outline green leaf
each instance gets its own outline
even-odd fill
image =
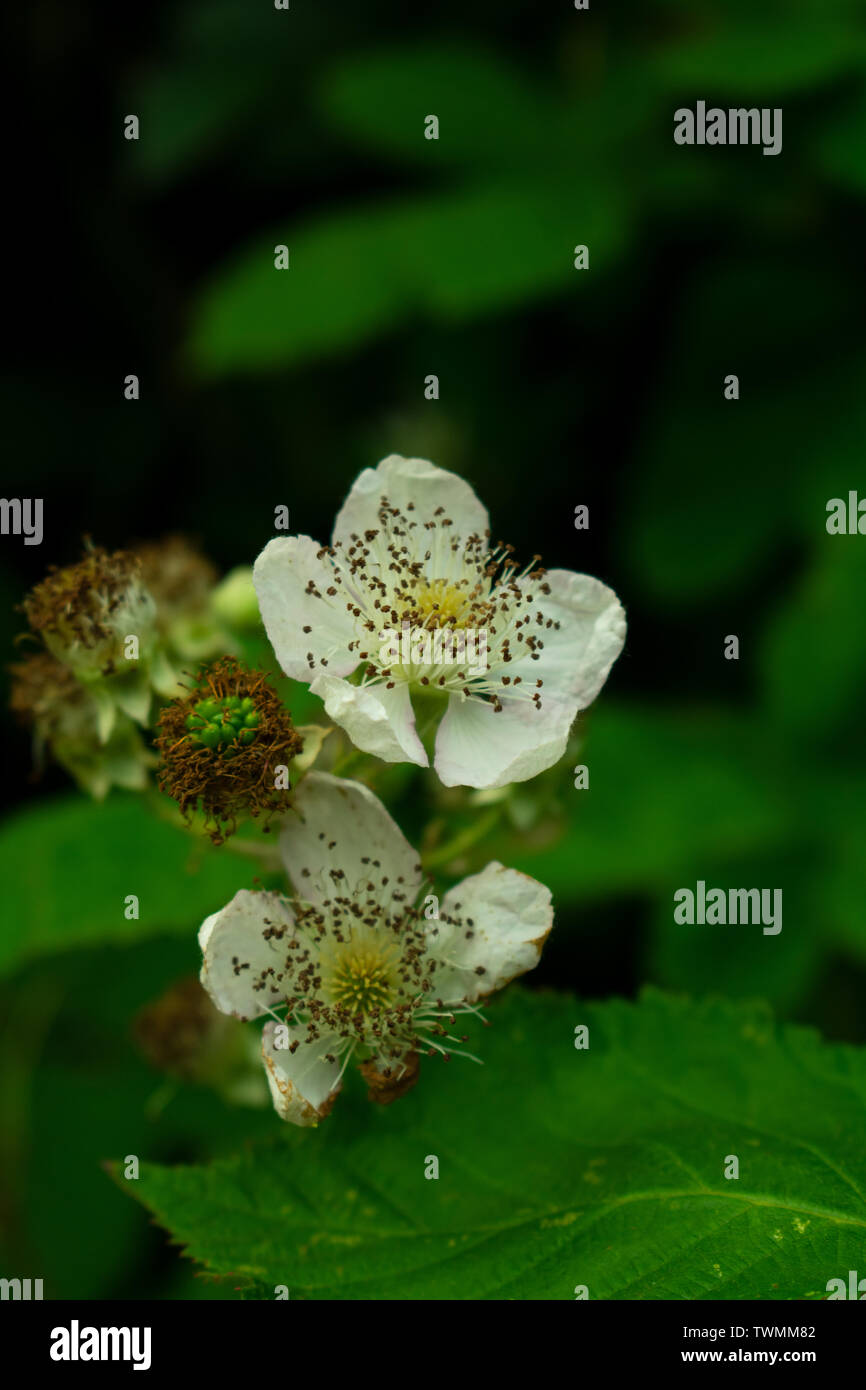
[[[853,954],[861,961],[866,961],[866,917],[862,908],[866,897],[866,808],[863,795],[862,753],[859,762],[854,757],[843,771],[822,769],[811,777],[808,784],[808,810],[814,826],[820,826],[823,833],[823,853],[814,873],[813,890],[820,907],[819,929],[824,940],[829,940]]]
[[[131,161],[134,169],[147,183],[156,184],[178,176],[197,160],[201,161],[224,140],[228,130],[234,130],[243,123],[261,90],[262,72],[226,61],[207,68],[177,66],[162,68],[149,76],[132,103],[140,118],[141,128],[139,140],[133,143]]]
[[[734,999],[766,998],[780,1011],[801,1002],[815,982],[819,964],[834,945],[824,909],[823,884],[819,885],[820,854],[804,835],[803,843],[786,852],[747,856],[721,868],[709,856],[689,874],[672,880],[658,893],[653,911],[650,947],[651,978],[664,987],[701,994],[714,990]],[[753,888],[779,889],[782,894],[781,930],[776,934],[764,934],[762,924],[681,924],[674,920],[674,892],[681,888],[695,889],[698,878],[710,889]]]
[[[7,1266],[36,1263],[45,1280],[46,1297],[95,1298],[144,1294],[151,1278],[157,1286],[163,1273],[153,1232],[143,1231],[133,1209],[105,1179],[101,1165],[107,1154],[136,1155],[162,1161],[232,1152],[252,1135],[272,1134],[271,1108],[232,1107],[206,1087],[174,1082],[144,1062],[131,1025],[137,1010],[158,998],[169,984],[198,970],[201,958],[193,931],[184,936],[156,937],[119,952],[115,946],[61,953],[31,963],[3,985],[0,1014],[4,1019],[0,1125],[5,1201],[19,1214],[9,1233],[18,1243],[1,1257]],[[187,1265],[183,1271],[191,1288],[176,1291],[178,1297],[218,1296],[209,1284],[202,1287]],[[163,1092],[157,1113],[151,1104]],[[173,1296],[157,1288],[153,1296]]]
[[[418,316],[447,321],[460,321],[515,305],[570,284],[576,291],[583,279],[574,268],[573,246],[583,242],[595,252],[594,269],[603,272],[614,264],[624,239],[623,213],[613,196],[522,182],[463,190],[346,211],[299,227],[272,228],[221,272],[204,293],[196,310],[188,349],[195,367],[204,375],[257,370],[303,361],[356,345]],[[274,246],[289,246],[290,269],[274,270]]]
[[[861,625],[866,589],[866,549],[859,543],[860,537],[821,536],[819,558],[780,611],[774,615],[758,651],[766,706],[775,721],[793,736],[820,739],[828,736],[838,740],[847,721],[862,721],[862,709],[866,688],[866,649],[862,641],[853,639]],[[847,489],[841,495],[847,506]]]
[[[622,558],[651,597],[684,608],[754,580],[761,566],[771,575],[774,556],[791,536],[816,542],[826,535],[826,500],[845,495],[860,467],[859,442],[866,424],[866,401],[862,388],[866,363],[857,356],[835,357],[830,350],[817,365],[809,345],[832,337],[848,319],[842,283],[830,272],[819,272],[820,284],[803,281],[802,266],[786,261],[774,267],[762,258],[726,265],[695,281],[681,311],[657,409],[635,451],[625,524],[620,528]],[[731,373],[739,376],[739,400],[725,399],[725,378]],[[746,340],[741,331],[746,318],[754,325]],[[696,473],[699,477],[699,509],[695,506]]]
[[[848,25],[835,20],[816,23],[792,21],[784,27],[751,22],[722,30],[712,30],[659,51],[654,59],[655,72],[669,84],[692,89],[709,98],[718,93],[732,100],[742,97],[766,98],[764,104],[783,93],[804,91],[862,65],[866,51],[862,31],[856,22]]]
[[[814,148],[819,165],[835,181],[840,182],[862,195],[866,195],[866,87],[861,87],[855,95],[815,138]]]
[[[512,168],[531,161],[566,161],[565,125],[550,99],[503,59],[489,52],[451,45],[437,47],[426,43],[423,47],[407,45],[343,59],[323,80],[319,100],[325,115],[352,139],[432,168],[465,163],[483,163],[485,168]],[[439,120],[439,139],[425,139],[425,118],[435,114]]]
[[[158,187],[184,174],[193,165],[220,154],[260,123],[274,98],[284,103],[283,91],[288,77],[286,65],[291,56],[274,36],[274,17],[265,10],[229,0],[197,0],[177,8],[170,19],[159,61],[147,66],[134,79],[126,109],[140,115],[140,138],[125,147],[125,161],[132,174],[151,187]]]
[[[544,881],[557,899],[577,900],[662,887],[706,857],[731,858],[760,846],[763,852],[789,835],[793,817],[766,743],[765,731],[741,717],[687,709],[665,712],[608,701],[593,709],[585,719],[586,742],[576,761],[589,767],[589,789],[565,791],[566,834],[551,845],[533,843],[534,835],[519,834],[495,845],[495,857]]]
[[[47,952],[98,944],[125,944],[168,929],[194,934],[204,917],[223,905],[240,887],[249,886],[251,867],[227,851],[220,852],[161,820],[136,796],[116,795],[100,805],[75,796],[34,805],[6,820],[0,828],[0,877],[4,885],[3,925],[0,934],[0,974]],[[126,920],[125,899],[133,893],[139,897],[139,919]]]
[[[712,1001],[701,1006],[648,991],[637,1006],[619,1001],[591,1006],[563,996],[514,992],[494,1008],[483,1048],[486,1066],[425,1064],[419,1086],[396,1105],[379,1110],[344,1096],[319,1130],[287,1132],[279,1142],[203,1168],[144,1165],[134,1192],[193,1257],[217,1273],[237,1273],[272,1296],[276,1284],[288,1285],[292,1299],[572,1299],[579,1284],[595,1299],[795,1299],[824,1297],[827,1281],[857,1267],[866,1241],[866,1055],[849,1047],[824,1045],[812,1031],[777,1027],[763,1008]],[[574,1027],[589,1025],[589,1050],[574,1048]],[[729,1154],[739,1157],[739,1180],[722,1176]],[[424,1180],[429,1155],[439,1158],[439,1180]]]

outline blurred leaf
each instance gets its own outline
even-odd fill
[[[816,360],[813,344],[837,332],[848,316],[840,301],[845,285],[819,271],[820,291],[804,283],[803,266],[787,263],[776,268],[752,261],[715,267],[692,286],[681,311],[656,408],[634,454],[627,518],[620,532],[623,559],[654,599],[686,608],[754,579],[790,537],[825,538],[826,499],[846,494],[858,474],[866,416],[866,362],[861,357],[835,358],[831,351]],[[738,375],[740,399],[724,399],[726,375]],[[848,288],[851,309],[862,312],[860,295]]]
[[[556,899],[572,901],[639,890],[653,891],[707,856],[733,857],[759,845],[764,851],[786,839],[794,821],[772,759],[766,755],[765,731],[738,717],[691,710],[664,713],[607,701],[591,712],[586,749],[578,758],[589,767],[589,789],[566,792],[567,833],[552,846],[533,848],[532,838],[522,834],[495,844],[495,856],[547,883]]]
[[[861,960],[866,961],[866,852],[866,804],[864,800],[863,748],[859,757],[851,756],[847,769],[834,771],[821,767],[812,774],[804,789],[805,813],[822,832],[824,853],[814,872],[815,897],[818,904],[817,923],[823,937],[845,947]]]
[[[119,1151],[145,1159],[185,1159],[225,1151],[227,1135],[235,1148],[251,1135],[264,1136],[274,1123],[271,1109],[229,1108],[207,1090],[179,1086],[177,1096],[155,1122],[147,1117],[147,1103],[161,1085],[161,1078],[128,1052],[124,1039],[107,1039],[103,1060],[72,1067],[51,1061],[36,1072],[32,1092],[33,1122],[23,1210],[39,1267],[47,1279],[46,1292],[51,1297],[104,1298],[127,1285],[134,1296],[141,1259],[153,1256],[153,1241],[141,1242],[141,1227],[106,1179],[101,1165],[107,1156]]]
[[[128,109],[140,116],[140,138],[125,148],[130,166],[147,184],[158,185],[178,177],[215,154],[225,157],[226,145],[259,121],[278,88],[281,71],[292,50],[284,48],[275,32],[273,12],[235,0],[201,0],[176,6],[168,16],[171,27],[163,57],[133,79]]]
[[[245,68],[229,61],[205,68],[162,67],[154,71],[140,87],[131,104],[140,120],[140,138],[131,145],[133,166],[147,182],[156,183],[180,176],[194,162],[201,162],[214,148],[224,152],[225,140],[249,114],[262,85],[262,73],[255,67]]]
[[[33,1113],[32,1146],[22,1207],[37,1260],[46,1280],[46,1296],[86,1299],[108,1295],[133,1273],[141,1235],[120,1201],[107,1201],[100,1161],[120,1144],[127,1155],[152,1153],[143,1111],[145,1098],[156,1086],[141,1064],[131,1072],[115,1066],[77,1071],[52,1065],[41,1067],[35,1075],[32,1096]]]
[[[325,114],[352,138],[433,168],[457,163],[482,164],[487,169],[525,167],[528,161],[564,159],[567,150],[562,113],[540,88],[536,90],[526,77],[502,58],[486,50],[427,44],[422,47],[411,45],[344,58],[321,83],[320,104]],[[439,140],[425,139],[424,126],[426,116],[437,115],[440,123]]]
[[[0,974],[44,953],[97,944],[124,944],[169,929],[194,935],[204,917],[224,904],[240,887],[249,886],[252,868],[230,852],[221,852],[162,821],[136,796],[117,795],[100,805],[76,796],[31,806],[6,820],[0,828],[0,876],[5,885],[4,919],[0,944]],[[140,920],[127,920],[124,915],[125,899],[130,893],[139,896]]]
[[[824,535],[820,549],[820,557],[773,619],[758,650],[766,705],[772,716],[790,737],[839,738],[840,727],[855,716],[861,720],[866,693],[866,624],[863,617],[866,600],[866,550],[856,537]]]
[[[680,880],[672,880],[658,895],[652,918],[649,975],[663,987],[703,995],[711,991],[736,999],[768,999],[777,1010],[788,1010],[803,1000],[831,943],[816,883],[816,869],[820,858],[804,849],[800,854],[747,856],[717,873],[712,857]],[[755,888],[782,890],[782,930],[777,934],[764,934],[762,924],[681,924],[674,921],[674,892],[682,887],[695,890],[698,879],[705,881],[706,889]]]
[[[274,39],[282,31],[274,29],[274,17],[268,9],[248,5],[245,0],[183,0],[182,4],[173,7],[171,18],[175,44],[181,51],[202,53],[208,57],[238,58],[251,62],[264,60],[281,44]],[[276,22],[282,22],[281,15]]]
[[[862,28],[853,17],[849,24],[825,15],[819,23],[802,22],[790,16],[786,24],[755,23],[752,15],[746,23],[725,29],[708,29],[702,34],[658,50],[652,57],[656,74],[669,83],[684,88],[692,87],[711,104],[716,104],[710,97],[721,92],[732,101],[742,96],[760,98],[764,105],[782,95],[802,91],[863,65],[866,54],[866,42]]]
[[[340,1102],[319,1130],[288,1133],[284,1141],[205,1168],[144,1167],[138,1185],[126,1185],[189,1252],[215,1272],[237,1272],[272,1296],[275,1285],[288,1285],[291,1298],[573,1299],[576,1284],[585,1284],[591,1298],[788,1299],[824,1297],[827,1280],[857,1266],[866,1230],[864,1135],[866,1056],[853,1048],[825,1046],[812,1031],[776,1027],[764,1009],[713,1002],[698,1006],[649,991],[637,1006],[617,1001],[593,1006],[553,994],[532,996],[515,991],[494,1010],[483,1070],[453,1066],[428,1076],[397,1106],[378,1110]],[[581,1022],[589,1025],[590,1049],[575,1050],[574,1029]],[[722,1171],[731,1153],[740,1159],[740,1180],[727,1182]],[[424,1181],[428,1154],[439,1158],[439,1181]]]
[[[837,116],[824,127],[814,141],[814,147],[820,165],[827,174],[862,195],[866,193],[866,86],[860,88],[854,99],[848,102]]]
[[[601,192],[520,184],[485,187],[352,210],[299,227],[271,230],[221,273],[199,299],[189,346],[194,365],[207,376],[281,366],[353,346],[417,316],[460,322],[484,313],[499,311],[570,284],[576,293],[585,275],[574,270],[573,246],[588,244],[594,273],[609,271],[622,247],[625,229],[619,202]],[[290,247],[290,270],[274,269],[274,245]]]
[[[155,1115],[147,1105],[166,1082],[165,1074],[146,1065],[132,1039],[132,1021],[139,1008],[155,999],[175,980],[198,970],[200,958],[194,931],[185,938],[165,937],[139,942],[126,949],[79,950],[32,962],[6,984],[1,1013],[10,1017],[2,1069],[6,1085],[13,1063],[26,1056],[28,1075],[22,1079],[16,1105],[3,1113],[5,1138],[8,1125],[16,1131],[16,1152],[3,1164],[7,1200],[23,1226],[17,1232],[16,1263],[36,1266],[46,1283],[46,1297],[144,1296],[139,1285],[156,1267],[156,1241],[133,1219],[100,1168],[104,1159],[115,1152],[163,1162],[230,1152],[253,1134],[262,1137],[273,1132],[272,1108],[230,1107],[206,1087],[178,1084]],[[46,998],[51,1001],[52,1020],[48,1033],[38,1014]],[[182,1297],[228,1296],[208,1288],[190,1289]]]

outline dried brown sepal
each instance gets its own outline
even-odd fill
[[[175,800],[183,814],[189,818],[199,809],[205,814],[206,829],[215,845],[221,843],[236,830],[238,817],[244,813],[267,818],[286,811],[288,792],[274,786],[276,767],[286,765],[303,750],[303,742],[274,688],[268,683],[266,673],[251,670],[232,657],[224,657],[200,670],[190,694],[169,704],[160,714],[156,744],[162,757],[158,775],[159,787]],[[227,759],[220,750],[198,746],[186,723],[198,704],[208,696],[220,699],[234,695],[251,698],[259,717],[255,740]]]
[[[412,1051],[401,1062],[387,1072],[379,1071],[371,1060],[360,1065],[359,1070],[368,1085],[367,1099],[381,1105],[388,1105],[399,1099],[415,1086],[419,1078],[420,1062],[417,1052]]]

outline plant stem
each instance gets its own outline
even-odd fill
[[[433,850],[424,857],[425,870],[432,870],[440,867],[477,845],[496,824],[502,814],[502,803],[498,803],[488,809],[486,814],[481,816],[449,841]]]
[[[332,775],[337,776],[345,776],[348,771],[357,766],[358,763],[366,757],[366,753],[354,748],[350,748],[347,752],[337,759],[332,769]]]

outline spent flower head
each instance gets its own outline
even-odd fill
[[[157,744],[162,758],[158,776],[160,787],[175,800],[186,817],[201,809],[211,837],[217,844],[234,831],[239,815],[269,815],[286,810],[288,788],[280,773],[302,749],[303,743],[280,699],[264,673],[250,670],[233,657],[225,657],[200,671],[194,688],[184,697],[171,702],[160,714]]]
[[[109,740],[120,711],[143,726],[150,716],[153,694],[150,671],[156,636],[156,604],[143,582],[140,561],[129,551],[108,552],[89,544],[81,561],[63,568],[51,567],[47,575],[25,598],[22,606],[31,627],[48,649],[89,691],[98,707],[99,739]]]
[[[140,561],[129,551],[110,552],[98,547],[89,547],[81,561],[63,568],[51,566],[47,575],[24,599],[23,608],[33,631],[41,635],[47,647],[57,658],[83,678],[106,677],[125,669],[123,646],[128,635],[150,639],[155,624],[156,604],[142,581]]]
[[[156,627],[158,632],[164,693],[174,696],[180,692],[176,671],[180,664],[207,660],[232,649],[232,638],[216,608],[215,598],[219,588],[216,568],[188,538],[175,533],[160,540],[140,543],[133,548],[140,562],[143,580],[156,603]]]
[[[534,879],[494,862],[447,892],[436,910],[424,895],[419,859],[379,800],[365,785],[313,772],[301,781],[280,832],[280,851],[295,894],[239,891],[227,906],[204,921],[198,937],[204,956],[201,979],[218,1009],[243,1020],[270,1015],[263,1031],[262,1053],[275,1106],[281,1117],[298,1125],[314,1125],[330,1110],[350,1061],[359,1065],[372,1099],[385,1104],[403,1094],[417,1080],[420,1057],[466,1055],[460,1021],[479,1014],[479,1001],[536,965],[552,922],[551,892]]]

